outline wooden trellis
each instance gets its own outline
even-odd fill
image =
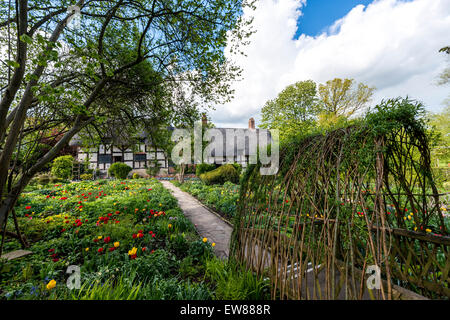
[[[259,165],[248,171],[242,187],[231,247],[231,255],[260,274],[270,277],[272,286],[272,299],[384,299],[449,298],[450,239],[441,205],[440,195],[434,183],[430,166],[430,154],[426,133],[408,119],[397,119],[397,124],[387,131],[374,133],[366,123],[307,138],[282,150],[280,156],[280,170],[277,175],[263,176],[259,174]],[[378,268],[381,278],[379,287],[373,276]]]

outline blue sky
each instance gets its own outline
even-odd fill
[[[370,107],[384,99],[408,96],[423,102],[429,111],[440,112],[449,96],[449,87],[436,84],[439,75],[450,62],[450,56],[438,52],[440,48],[449,45],[450,15],[450,0],[258,0],[256,11],[247,11],[246,16],[254,18],[252,28],[257,31],[251,35],[249,44],[242,49],[246,56],[229,54],[231,61],[242,68],[241,79],[233,84],[234,98],[231,102],[218,106],[211,114],[212,121],[219,127],[246,127],[250,117],[255,118],[257,127],[260,123],[260,111],[267,101],[275,98],[285,87],[298,81],[312,80],[319,84],[335,78],[348,78],[376,88]],[[332,33],[322,33],[339,20],[339,26]]]
[[[373,0],[307,0],[306,6],[301,9],[303,15],[299,18],[297,23],[298,29],[294,37],[294,38],[298,38],[302,33],[310,36],[316,36],[323,32],[337,20],[343,18],[351,9],[360,4],[367,5],[373,2]]]

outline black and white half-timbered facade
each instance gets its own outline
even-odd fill
[[[169,169],[169,160],[166,153],[163,149],[153,147],[144,139],[132,147],[120,147],[111,142],[107,141],[94,147],[84,147],[79,139],[76,135],[70,143],[71,146],[75,146],[77,151],[76,160],[81,163],[88,162],[91,169],[98,170],[103,174],[107,173],[108,170],[111,165],[116,162],[121,162],[126,164],[132,168],[134,172],[142,172],[144,175],[146,169],[154,166],[156,161],[161,173],[168,173]]]
[[[147,168],[154,167],[156,161],[160,170],[158,174],[165,174],[174,173],[174,166],[167,152],[160,148],[156,148],[152,145],[151,140],[145,133],[141,133],[130,147],[129,137],[120,137],[120,133],[109,134],[115,138],[103,138],[103,143],[93,147],[84,147],[80,138],[76,135],[69,144],[76,147],[77,153],[76,160],[82,163],[88,161],[91,169],[100,170],[102,175],[106,174],[111,164],[118,162],[125,163],[133,169],[133,172],[138,172],[144,175]],[[256,145],[250,149],[249,137],[253,135],[258,138],[257,141],[259,148],[265,146],[259,138],[260,135],[267,135],[266,144],[272,139],[269,130],[255,129],[255,120],[250,117],[249,122],[248,129],[232,128],[217,128],[221,133],[223,145],[220,155],[215,149],[208,157],[208,162],[217,164],[234,163],[241,164],[244,168],[249,164],[250,153],[256,152]],[[239,144],[235,135],[237,131],[245,136],[244,144]],[[207,121],[204,115],[202,119],[203,126],[207,126]],[[173,127],[168,128],[168,131],[174,131]],[[234,132],[234,135],[228,135],[229,131]],[[229,149],[233,155],[227,154]]]

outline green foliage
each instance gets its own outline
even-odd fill
[[[140,289],[142,284],[135,284],[127,279],[124,279],[124,276],[122,276],[116,281],[108,280],[104,283],[96,282],[93,284],[89,281],[83,283],[80,289],[75,291],[70,294],[69,299],[80,300],[136,300],[139,294]]]
[[[441,113],[431,115],[430,124],[433,128],[436,134],[435,140],[431,150],[432,156],[432,167],[447,167],[450,160],[450,104],[448,104]]]
[[[71,177],[72,171],[73,162],[74,160],[72,156],[68,155],[64,156],[61,156],[53,160],[51,169],[51,173],[55,176],[62,179],[68,179]]]
[[[200,178],[205,184],[209,185],[218,184],[222,184],[228,181],[234,183],[239,183],[239,175],[237,171],[233,165],[229,164],[225,164],[214,170],[201,174]]]
[[[85,174],[81,174],[80,177],[81,180],[92,180],[93,178],[93,174],[91,173],[83,173]]]
[[[316,83],[310,80],[306,81],[301,81],[287,87],[280,93],[276,99],[268,101],[262,109],[262,122],[261,127],[267,129],[278,129],[280,133],[280,141],[283,142],[291,137],[301,139],[313,133],[317,133],[338,128],[343,127],[349,124],[349,117],[353,116],[364,109],[372,96],[375,89],[360,82],[355,88],[354,80],[350,79],[341,79],[337,78],[326,82],[326,84],[320,84],[317,91]]]
[[[195,173],[198,177],[202,174],[213,170],[216,169],[216,165],[214,164],[201,163],[201,164],[196,165],[196,169]]]
[[[335,78],[335,79],[328,81],[324,84],[319,85],[318,93],[320,98],[321,114],[323,124],[330,126],[334,122],[338,122],[342,121],[342,118],[347,119],[359,111],[364,109],[371,98],[375,89],[374,87],[370,87],[360,82],[356,87],[353,79],[345,79]]]
[[[206,264],[205,277],[213,281],[216,285],[215,291],[216,299],[221,300],[262,300],[269,299],[270,297],[269,281],[257,276],[250,270],[245,270],[242,266],[229,262],[227,263],[216,258],[209,260]]]
[[[132,168],[124,163],[118,162],[114,163],[113,163],[108,170],[109,175],[118,179],[126,179],[129,173],[132,169]]]
[[[384,100],[373,109],[368,112],[365,118],[365,122],[367,126],[375,136],[380,136],[389,134],[403,128],[415,132],[425,133],[427,128],[427,122],[424,104],[412,100],[408,98],[400,98]]]
[[[179,270],[180,273],[184,278],[194,276],[198,274],[201,270],[202,268],[198,265],[194,263],[194,260],[192,256],[187,256],[187,257],[183,259],[180,263]]]
[[[44,185],[56,183],[65,182],[65,180],[63,179],[58,178],[48,173],[43,173],[36,175],[31,181],[29,186]]]
[[[316,83],[311,80],[306,81],[301,81],[287,87],[280,93],[276,99],[268,101],[262,109],[261,114],[262,114],[261,127],[267,129],[280,129],[280,139],[283,140],[287,137],[294,134],[298,134],[298,132],[307,132],[311,130],[315,123],[316,117],[319,111],[318,104],[318,100],[316,94]]]
[[[240,175],[242,171],[242,165],[238,163],[234,163],[232,164],[236,171],[237,171],[238,175]]]
[[[194,261],[200,261],[204,262],[213,257],[213,253],[211,244],[202,240],[201,240],[196,241],[191,243],[189,248],[188,255],[192,257]]]

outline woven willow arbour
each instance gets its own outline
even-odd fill
[[[272,299],[357,299],[450,298],[449,278],[450,264],[450,239],[441,207],[440,195],[433,181],[430,165],[430,153],[423,125],[414,112],[383,114],[379,112],[360,124],[304,139],[281,150],[280,155],[280,170],[276,176],[260,176],[258,165],[247,171],[243,182],[231,247],[231,255],[259,274],[271,279]],[[374,265],[380,268],[382,281],[380,289],[367,289],[367,282],[374,269]],[[378,129],[377,121],[389,122]]]

